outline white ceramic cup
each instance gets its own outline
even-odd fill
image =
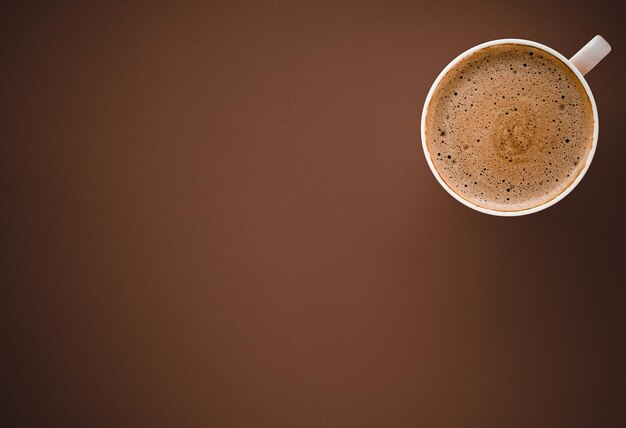
[[[569,60],[553,49],[537,42],[521,39],[501,39],[480,44],[466,51],[457,57],[444,68],[432,85],[426,99],[422,113],[421,130],[422,145],[427,162],[433,174],[444,189],[459,202],[473,209],[486,214],[509,217],[530,214],[543,210],[557,203],[571,192],[582,179],[591,164],[597,145],[599,126],[597,108],[591,89],[583,76],[594,67],[610,52],[611,48],[604,38],[597,35]],[[446,184],[433,164],[426,140],[426,116],[434,92],[445,75],[463,59],[481,49],[500,44],[515,44],[531,46],[546,51],[559,59],[570,68],[580,81],[583,86],[592,105],[594,124],[592,147],[588,155],[582,170],[573,182],[556,197],[538,206],[518,211],[500,211],[481,207],[465,199],[456,193]]]

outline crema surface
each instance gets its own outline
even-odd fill
[[[500,211],[518,211],[538,206],[558,196],[582,171],[592,146],[594,125],[593,113],[590,101],[584,88],[573,72],[560,59],[542,50],[518,44],[502,44],[479,50],[463,60],[447,73],[435,90],[426,116],[426,138],[431,158],[442,179],[461,197],[479,206]]]

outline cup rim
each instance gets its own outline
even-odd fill
[[[421,135],[423,151],[431,171],[441,186],[458,201],[470,208],[486,214],[504,217],[512,217],[532,214],[543,210],[555,204],[564,198],[575,188],[585,175],[593,159],[596,150],[599,132],[599,123],[596,103],[590,88],[581,72],[565,57],[554,49],[540,43],[524,39],[507,38],[484,42],[465,51],[452,60],[440,73],[432,84],[425,101],[421,118]],[[482,207],[465,199],[452,190],[442,178],[433,163],[426,141],[426,115],[436,89],[443,78],[458,62],[479,50],[501,44],[519,44],[534,47],[546,51],[559,59],[572,70],[583,86],[591,103],[594,123],[593,139],[592,146],[586,159],[584,167],[568,187],[555,197],[535,207],[516,211],[501,211]]]

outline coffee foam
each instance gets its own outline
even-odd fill
[[[462,60],[444,76],[434,92],[426,117],[426,139],[431,158],[439,174],[451,189],[465,199],[481,207],[502,211],[519,211],[540,205],[556,197],[566,189],[582,170],[592,146],[594,123],[592,107],[585,90],[578,78],[562,61],[545,51],[524,45],[504,44],[482,49]]]

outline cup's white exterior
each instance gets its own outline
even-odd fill
[[[598,113],[595,101],[590,88],[583,75],[573,63],[558,52],[542,44],[532,41],[521,39],[499,39],[478,45],[462,53],[446,66],[434,82],[429,91],[423,108],[421,122],[421,133],[422,145],[426,159],[431,170],[438,181],[447,192],[461,203],[473,209],[486,214],[509,217],[530,214],[543,210],[557,203],[571,192],[583,178],[591,163],[596,149],[599,131]],[[428,148],[426,138],[426,116],[434,92],[445,75],[461,60],[481,49],[500,44],[515,44],[531,46],[546,51],[559,59],[570,68],[580,81],[586,91],[592,107],[594,124],[592,147],[580,173],[570,185],[556,197],[538,206],[528,209],[517,211],[500,211],[481,207],[463,198],[452,190],[443,180],[433,163]]]

